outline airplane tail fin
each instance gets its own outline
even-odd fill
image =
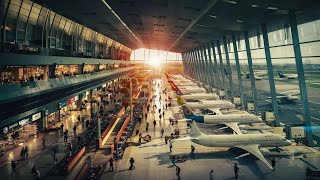
[[[191,137],[195,137],[199,136],[203,134],[199,129],[197,126],[196,122],[194,121],[193,120],[191,127],[190,135]]]
[[[182,107],[183,113],[186,119],[187,118],[191,118],[195,116],[191,109],[184,105]]]
[[[278,74],[280,78],[284,78],[285,77],[283,73],[280,71],[278,71]]]
[[[182,105],[186,103],[185,102],[178,94],[176,98],[177,98],[178,105]]]

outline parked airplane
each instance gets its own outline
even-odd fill
[[[206,93],[206,90],[203,88],[201,88],[193,86],[185,86],[181,87],[178,87],[180,91],[184,94],[197,93]]]
[[[298,97],[300,94],[300,90],[289,90],[291,91],[286,91],[278,93],[277,94],[276,99],[277,97],[277,101],[280,103],[283,102],[283,103],[287,102],[291,103],[299,99],[299,97]],[[271,99],[271,97],[268,98]]]
[[[259,123],[263,122],[261,118],[253,114],[235,114],[215,115],[195,115],[191,109],[184,105],[182,107],[183,113],[185,118],[194,120],[195,121],[200,123],[211,124],[220,124],[225,125],[229,127],[238,134],[242,134],[241,130],[239,129],[238,124],[244,124]]]
[[[235,105],[229,101],[225,100],[212,100],[210,101],[206,100],[202,100],[199,102],[187,102],[184,104],[190,108],[199,109],[211,108],[226,109],[230,109],[235,108]]]
[[[278,71],[278,74],[280,78],[295,79],[299,78],[298,77],[298,75],[296,74],[284,74],[280,71]]]
[[[263,76],[267,74],[267,72],[262,70],[258,71],[254,71],[254,79],[257,80],[262,80],[262,77],[260,76]],[[250,73],[245,71],[244,72],[243,70],[241,75],[246,75],[246,79],[249,79],[250,77]]]
[[[251,154],[255,156],[268,166],[270,169],[274,169],[272,167],[262,154],[261,151],[269,151],[266,149],[260,147],[277,147],[288,146],[292,144],[292,142],[288,140],[284,137],[280,135],[276,134],[252,134],[230,135],[207,135],[202,133],[197,126],[195,121],[193,121],[191,126],[190,137],[181,138],[175,140],[190,140],[195,143],[200,145],[212,147],[218,147],[239,148],[249,152],[244,154],[237,157],[240,158]]]
[[[180,97],[185,100],[198,99],[214,100],[220,99],[219,98],[219,96],[215,94],[209,93],[194,93],[186,95],[181,95]]]

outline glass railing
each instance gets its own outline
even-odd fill
[[[53,78],[48,80],[40,80],[27,82],[23,83],[9,84],[0,86],[0,101],[2,100],[14,98],[39,92],[44,91],[62,88],[65,88],[69,86],[76,85],[76,84],[94,80],[99,78],[106,77],[112,75],[116,73],[120,73],[135,69],[133,68],[135,67],[125,67],[127,68],[122,68],[118,69],[102,71],[98,72],[94,72],[86,74],[82,74],[73,76],[69,76],[57,78]]]

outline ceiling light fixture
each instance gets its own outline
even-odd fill
[[[212,18],[217,18],[217,16],[213,15],[207,15]]]
[[[244,22],[241,20],[236,20],[236,22],[240,23]]]
[[[209,27],[209,26],[201,24],[197,24],[197,26],[204,27]]]
[[[280,8],[274,7],[270,7],[272,6],[266,8],[269,10],[278,10]]]
[[[237,4],[238,2],[237,1],[229,0],[225,0],[223,1],[231,4]]]
[[[260,7],[258,5],[254,4],[252,4],[251,7],[255,8]]]

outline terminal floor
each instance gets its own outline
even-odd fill
[[[58,148],[57,157],[58,161],[62,159],[66,154],[67,143],[63,142],[63,136],[60,130],[53,131],[44,133],[39,133],[37,137],[28,141],[24,143],[20,146],[8,152],[0,158],[0,173],[2,177],[6,177],[6,179],[22,179],[24,180],[33,179],[31,172],[31,168],[36,164],[40,172],[41,178],[43,178],[54,165],[52,147],[54,146]],[[79,124],[77,119],[78,115],[84,116],[85,120],[90,119],[90,105],[86,110],[78,111],[71,111],[70,116],[64,119],[65,129],[67,128],[69,131],[69,135],[68,142],[72,142],[75,138],[74,139],[74,134],[72,129],[74,125],[77,125],[77,129],[76,134],[83,133],[84,129],[80,122]],[[28,144],[29,152],[29,157],[26,159],[21,159],[20,154],[21,148],[26,146]],[[11,161],[13,160],[18,161],[17,166],[17,174],[12,177]],[[42,138],[44,135],[46,138],[46,146],[43,150],[42,142]],[[94,103],[94,111],[98,107]]]
[[[182,163],[176,163],[181,169],[181,179],[209,179],[208,173],[212,168],[214,171],[214,179],[234,179],[233,164],[239,163],[239,179],[287,179],[298,180],[305,179],[305,168],[309,166],[310,161],[306,162],[300,159],[280,157],[275,158],[277,162],[275,172],[270,169],[259,160],[252,157],[246,157],[238,159],[234,159],[238,154],[227,149],[207,147],[195,144],[189,141],[174,141],[173,145],[172,154],[169,150],[169,145],[165,144],[164,138],[161,138],[160,130],[164,127],[165,135],[170,135],[173,131],[175,127],[170,126],[168,118],[171,116],[174,117],[173,108],[165,112],[165,120],[159,121],[158,116],[158,111],[154,112],[158,124],[154,128],[152,123],[153,119],[153,113],[148,112],[148,121],[150,125],[149,131],[145,132],[145,121],[140,128],[142,135],[150,134],[152,137],[152,141],[148,143],[144,143],[140,146],[134,146],[127,148],[123,158],[115,163],[115,172],[106,172],[100,179],[136,180],[161,179],[177,179],[175,172],[175,167],[169,158],[170,154],[179,155],[189,155],[191,143],[196,147],[195,156]],[[186,122],[179,122],[177,126],[182,134],[182,136],[187,136]],[[135,170],[128,170],[130,165],[129,160],[132,156],[135,160]],[[320,162],[318,157],[311,162],[315,165]],[[160,103],[156,101],[155,103]],[[162,101],[161,103],[166,103]]]

